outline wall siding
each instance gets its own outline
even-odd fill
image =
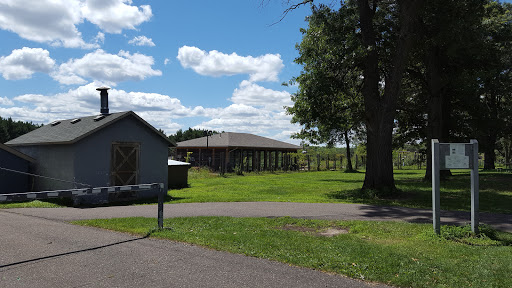
[[[0,170],[0,194],[9,193],[14,193],[25,192],[29,191],[30,185],[30,176],[22,174],[3,170]],[[0,166],[10,169],[23,172],[29,172],[29,163],[28,161],[10,153],[0,148]]]
[[[37,160],[32,166],[31,172],[38,175],[69,181],[74,181],[74,151],[70,145],[39,145],[37,146],[12,146],[17,150]],[[39,177],[34,177],[34,184],[33,191],[37,191],[56,190],[78,188],[80,188],[73,184]]]

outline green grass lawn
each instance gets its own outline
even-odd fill
[[[431,183],[423,180],[424,170],[395,170],[395,179],[397,188],[401,191],[397,197],[390,199],[379,199],[370,193],[362,194],[361,189],[364,179],[364,172],[356,173],[345,173],[338,171],[302,172],[247,173],[243,176],[229,174],[223,177],[204,170],[198,171],[191,169],[189,175],[189,188],[168,191],[167,203],[214,202],[246,202],[261,201],[284,202],[329,203],[362,203],[369,204],[413,207],[431,209]],[[480,210],[486,212],[505,213],[512,214],[512,173],[480,172]],[[470,182],[469,171],[455,171],[450,178],[441,182],[441,210],[470,210]],[[71,204],[71,202],[55,201],[50,202],[34,201],[33,202],[0,204],[0,208],[29,207],[60,207]],[[128,203],[119,203],[110,205],[145,204],[155,204],[157,199],[152,199]]]
[[[364,173],[343,173],[339,171],[268,173],[248,173],[244,176],[230,175],[224,177],[203,172],[191,172],[189,179],[190,188],[172,190],[168,193],[172,198],[166,203],[211,202],[241,202],[262,201],[287,202],[352,203],[358,203],[426,208],[431,208],[431,183],[423,180],[424,170],[397,170],[395,174],[396,186],[401,192],[398,197],[391,199],[380,199],[368,194],[361,194],[360,190],[364,180]],[[481,211],[512,214],[512,174],[502,173],[480,172],[480,207]],[[448,179],[441,182],[441,208],[445,210],[470,210],[470,182],[469,171],[456,172]]]
[[[410,287],[512,287],[512,278],[509,273],[512,269],[512,234],[494,231],[487,227],[482,227],[490,237],[486,236],[477,237],[465,235],[467,228],[442,227],[443,237],[435,235],[430,224],[417,224],[394,222],[303,220],[285,217],[276,219],[260,218],[199,217],[185,218],[165,219],[164,225],[171,228],[158,231],[153,229],[156,225],[156,220],[148,218],[133,218],[78,221],[74,224],[98,227],[141,235],[146,235],[150,231],[151,237],[155,237],[191,243],[224,251],[280,261],[294,265],[345,275],[354,278],[384,283],[397,286]],[[329,237],[321,236],[317,234],[328,228],[336,228],[347,233]]]
[[[72,206],[72,201],[65,199],[52,199],[50,200],[43,201],[37,200],[28,201],[24,202],[2,203],[0,203],[0,209],[5,208],[56,208]]]

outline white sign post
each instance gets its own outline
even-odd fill
[[[473,139],[468,143],[441,143],[436,139],[432,139],[432,188],[433,226],[436,233],[440,234],[440,170],[461,169],[471,169],[471,228],[473,233],[478,233],[479,217],[478,218],[479,208],[479,187],[478,164],[478,141]]]

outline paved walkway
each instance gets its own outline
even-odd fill
[[[352,204],[316,203],[261,202],[217,202],[213,203],[200,203],[166,204],[164,208],[164,218],[199,216],[265,217],[272,217],[289,216],[298,218],[342,220],[402,221],[424,223],[432,223],[432,210],[397,207],[392,207]],[[142,205],[140,206],[122,206],[91,208],[29,208],[7,209],[11,213],[41,217],[49,219],[67,221],[74,220],[141,216],[146,217],[157,217],[157,205]],[[512,232],[512,215],[488,213],[480,213],[480,222],[490,225],[502,231]],[[470,213],[458,211],[441,211],[441,224],[465,224],[470,223]]]
[[[218,287],[388,287],[381,284],[369,283],[267,260],[217,251],[171,241],[158,240],[98,229],[72,225],[64,222],[69,220],[138,216],[157,218],[157,205],[140,206],[123,206],[92,208],[42,208],[0,209],[0,242],[2,246],[0,257],[0,287]],[[316,219],[349,219],[421,222],[431,222],[431,210],[350,204],[252,202],[240,203],[198,203],[165,205],[164,214],[166,218],[190,216],[278,217],[286,216]],[[512,215],[481,213],[481,221],[502,230],[512,232]],[[442,223],[466,223],[470,220],[469,213],[442,211]]]
[[[380,284],[377,285],[309,269],[290,266],[283,263],[212,250],[196,246],[171,241],[159,240],[87,227],[78,226],[58,221],[35,217],[14,214],[0,208],[0,288],[13,287],[203,287],[292,287],[296,288],[325,287],[388,287]]]

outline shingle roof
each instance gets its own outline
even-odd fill
[[[101,115],[99,115],[63,120],[55,121],[7,142],[5,144],[13,146],[36,145],[59,144],[71,144],[76,142],[87,136],[124,118],[130,116],[132,116],[143,123],[160,136],[171,145],[171,143],[169,139],[145,121],[132,111],[125,111],[127,112],[112,113],[97,121],[94,120]],[[59,122],[56,126],[51,124]]]
[[[250,147],[261,148],[284,149],[301,149],[301,147],[296,145],[268,138],[247,133],[224,132],[226,133],[216,134],[208,137],[208,147],[214,148],[225,147]],[[201,138],[198,138],[176,143],[178,148],[191,147],[206,147],[206,136]]]

